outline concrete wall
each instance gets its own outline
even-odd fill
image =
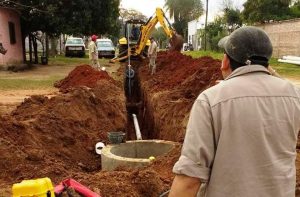
[[[300,56],[300,18],[296,19],[283,21],[266,24],[256,25],[259,27],[263,29],[264,29],[269,36],[272,42],[273,46],[273,57],[280,58],[285,55],[291,55]]]
[[[19,63],[23,61],[22,46],[21,34],[20,23],[20,17],[18,13],[11,9],[1,8],[0,9],[0,43],[2,43],[4,48],[8,50],[6,54],[5,55],[1,54],[0,55],[0,65],[4,65],[11,64]],[[14,23],[15,29],[16,43],[12,44],[10,42],[9,27],[8,22],[10,22]]]

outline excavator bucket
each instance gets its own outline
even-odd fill
[[[169,41],[170,45],[170,49],[168,50],[173,51],[181,51],[181,50],[183,46],[183,37],[180,35],[176,33],[174,33],[172,37]]]

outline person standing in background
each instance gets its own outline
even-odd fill
[[[89,44],[89,58],[91,62],[91,66],[96,69],[98,70],[102,69],[100,67],[100,65],[98,61],[98,52],[96,44],[96,41],[98,37],[96,35],[92,35],[91,38],[91,40]]]
[[[150,37],[151,46],[150,44],[148,51],[149,64],[149,68],[151,71],[151,75],[153,75],[156,71],[156,61],[155,63],[157,56],[157,44],[154,39],[153,37]]]

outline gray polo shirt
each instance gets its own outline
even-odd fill
[[[257,65],[251,65],[238,68],[220,84],[208,89],[199,95],[192,108],[181,155],[174,167],[172,172],[201,179],[202,185],[198,196],[215,197],[290,197],[295,196],[296,170],[295,165],[297,136],[300,129],[300,89],[285,80],[270,75],[264,67]]]

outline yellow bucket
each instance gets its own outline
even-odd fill
[[[54,189],[51,180],[48,178],[39,178],[41,179],[29,180],[23,180],[22,182],[14,184],[12,187],[12,191],[13,197],[55,197],[54,193]]]

